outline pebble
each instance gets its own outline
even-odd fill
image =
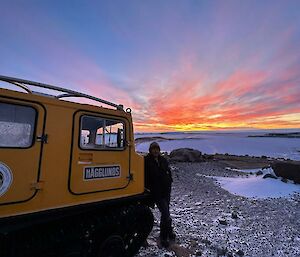
[[[226,166],[220,163],[211,161],[202,163],[175,163],[173,173],[174,182],[172,192],[172,203],[170,212],[173,219],[174,227],[178,237],[178,244],[193,251],[194,256],[216,257],[219,250],[227,248],[226,256],[258,256],[271,257],[275,253],[276,257],[286,257],[285,252],[289,252],[288,256],[300,256],[300,250],[299,246],[300,216],[300,194],[295,194],[292,198],[253,199],[231,194],[219,186],[211,176],[222,176],[233,177],[238,175],[236,171],[226,170]],[[151,244],[148,248],[142,248],[136,257],[163,256],[167,251]],[[155,208],[154,213],[157,224],[149,237],[155,241],[159,234],[159,228],[160,212]],[[227,225],[220,225],[219,219],[226,221]]]

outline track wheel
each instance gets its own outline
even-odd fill
[[[121,237],[116,235],[114,235],[109,237],[101,244],[101,245],[98,252],[97,257],[120,257],[125,256],[125,250],[124,243]]]

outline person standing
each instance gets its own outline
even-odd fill
[[[161,214],[160,227],[160,242],[163,247],[168,247],[170,240],[174,241],[176,237],[172,227],[172,220],[170,216],[170,208],[171,188],[173,180],[171,172],[168,161],[162,156],[161,156],[159,143],[154,142],[150,144],[148,155],[145,158],[145,186],[150,192]]]

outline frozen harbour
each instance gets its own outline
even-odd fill
[[[161,134],[157,133],[141,134],[136,134],[135,138],[148,137],[162,137],[166,139],[162,140],[158,140],[161,146],[162,151],[170,152],[171,151],[178,148],[191,148],[199,150],[204,153],[211,154],[219,153],[224,154],[226,153],[236,155],[263,156],[278,158],[289,158],[293,160],[300,160],[300,138],[261,137],[248,137],[251,135],[261,136],[268,132],[265,131],[263,132],[209,132],[187,133],[165,133]],[[144,142],[138,143],[136,147],[139,152],[147,152],[151,140]]]
[[[208,257],[223,256],[272,257],[300,257],[300,185],[295,185],[291,182],[285,183],[278,179],[269,178],[263,179],[263,175],[257,176],[253,173],[258,170],[237,170],[228,168],[224,164],[216,162],[205,162],[203,163],[176,163],[172,165],[174,181],[172,194],[171,213],[178,236],[178,245],[182,248],[160,249],[156,242],[159,235],[159,214],[156,208],[154,212],[156,221],[152,232],[149,237],[149,246],[140,250],[139,257],[155,257],[170,256],[174,257],[203,256]],[[272,173],[272,169],[266,169],[263,173]]]

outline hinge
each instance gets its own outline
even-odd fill
[[[31,183],[31,189],[36,190],[42,190],[44,183],[43,181],[41,181],[37,182]]]
[[[126,147],[127,146],[131,147],[132,146],[135,144],[131,141],[126,141],[125,145],[126,143]]]
[[[128,180],[131,181],[133,180],[133,174],[131,172],[127,177]]]
[[[48,143],[48,134],[43,134],[45,135],[37,136],[37,141],[40,142],[44,143]]]

